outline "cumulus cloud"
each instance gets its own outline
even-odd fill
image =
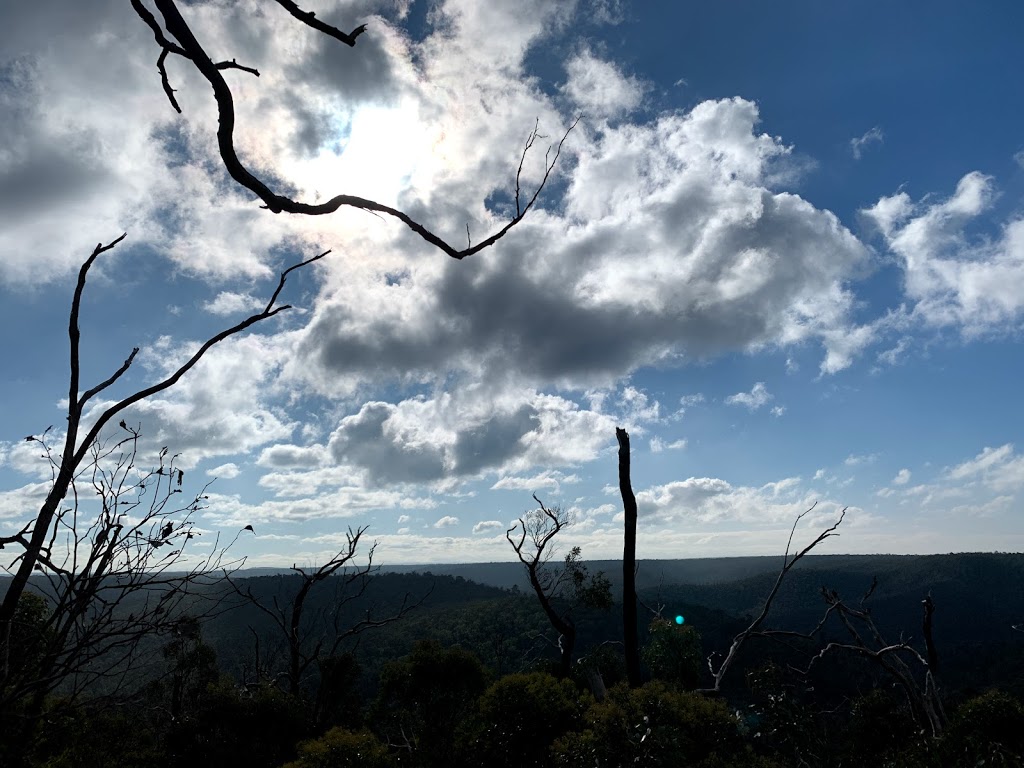
[[[915,203],[906,192],[883,198],[863,213],[878,227],[888,248],[899,257],[904,274],[905,292],[911,303],[911,319],[936,328],[957,327],[966,336],[1003,333],[1018,328],[1024,307],[1024,219],[1015,218],[1006,223],[997,238],[975,238],[968,234],[969,223],[991,207],[996,194],[992,178],[976,171],[961,178],[953,195],[944,200]]]
[[[750,411],[756,411],[775,398],[767,389],[763,381],[755,383],[750,392],[740,392],[729,396],[725,398],[725,403],[729,405],[735,405],[747,407]]]
[[[581,409],[576,403],[556,396],[514,391],[498,401],[479,397],[479,393],[444,393],[432,398],[419,397],[394,404],[379,402],[366,403],[356,414],[344,417],[330,439],[329,450],[336,463],[357,467],[366,474],[369,484],[382,485],[389,483],[421,483],[475,477],[491,473],[511,475],[529,468],[573,465],[593,458],[614,436],[614,422],[609,416]],[[548,481],[568,481],[565,475],[548,474]],[[514,487],[515,481],[508,479],[503,487]]]
[[[436,521],[432,526],[436,529],[440,529],[454,526],[459,524],[460,521],[458,517],[454,516],[443,516]]]
[[[775,525],[794,520],[797,515],[810,508],[814,501],[819,502],[807,524],[815,527],[825,520],[833,521],[843,505],[829,499],[815,499],[797,478],[787,478],[758,487],[734,486],[724,479],[691,477],[685,480],[655,486],[637,493],[639,523],[645,527],[681,526],[696,523],[740,523],[752,525]],[[856,510],[850,519],[868,516],[863,510]]]
[[[639,106],[645,90],[644,85],[636,78],[625,76],[615,64],[597,57],[590,49],[584,49],[565,63],[567,80],[561,89],[575,109],[589,118],[615,118],[630,112]]]
[[[994,447],[985,447],[978,454],[944,470],[933,479],[910,486],[911,472],[903,468],[892,481],[892,487],[880,489],[876,495],[899,507],[920,510],[932,515],[939,514],[951,519],[961,519],[965,516],[991,516],[1020,512],[1022,503],[1021,492],[1024,488],[1024,458],[1016,453],[1013,443]]]
[[[241,471],[237,464],[229,462],[206,470],[206,474],[211,477],[229,480],[238,477]]]

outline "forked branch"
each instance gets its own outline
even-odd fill
[[[521,192],[521,178],[525,156],[540,136],[536,125],[527,138],[515,179],[515,215],[494,233],[474,245],[468,242],[465,248],[455,247],[401,210],[369,199],[347,194],[339,194],[323,202],[314,204],[292,199],[273,190],[242,163],[235,148],[234,135],[236,119],[233,94],[221,72],[226,69],[240,69],[258,76],[258,70],[229,61],[214,63],[181,14],[174,0],[152,0],[163,17],[163,24],[172,41],[142,0],[131,0],[133,8],[152,31],[161,51],[157,64],[163,88],[175,111],[181,112],[166,72],[166,59],[169,54],[177,55],[191,62],[212,87],[218,111],[218,148],[224,166],[235,181],[256,195],[271,212],[310,215],[331,214],[345,206],[395,218],[424,240],[453,258],[460,260],[492,246],[520,222],[535,204],[553,172],[566,138],[579,122],[580,116],[573,121],[557,144],[548,148],[545,157],[544,173],[537,187],[529,199],[523,202]],[[275,0],[295,18],[310,27],[350,46],[354,46],[356,38],[366,30],[363,24],[348,34],[315,18],[314,13],[303,11],[291,0]]]
[[[745,630],[736,635],[724,659],[716,671],[711,656],[708,660],[708,666],[713,678],[713,687],[702,692],[720,693],[722,681],[743,646],[751,636],[761,634],[760,629],[770,612],[773,603],[787,574],[798,562],[824,540],[833,536],[838,536],[837,529],[844,519],[847,509],[843,509],[838,520],[819,534],[812,542],[790,558],[790,552],[795,531],[800,521],[816,507],[817,501],[812,506],[797,516],[791,529],[784,556],[783,565],[760,613]]]

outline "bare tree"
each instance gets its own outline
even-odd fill
[[[720,693],[722,681],[737,657],[739,652],[749,638],[755,636],[766,636],[797,635],[798,633],[760,629],[769,615],[773,603],[787,574],[798,562],[824,540],[833,536],[838,536],[837,529],[845,517],[846,509],[843,509],[838,520],[819,534],[812,542],[791,557],[790,552],[795,531],[800,521],[816,507],[816,503],[796,517],[792,526],[784,555],[783,565],[773,586],[766,598],[761,611],[746,629],[736,635],[724,659],[716,670],[713,664],[714,654],[708,658],[708,667],[713,677],[713,687],[702,691],[706,693]]]
[[[407,594],[394,612],[384,617],[374,617],[369,610],[354,622],[346,614],[346,605],[363,596],[374,571],[373,560],[376,544],[370,546],[364,566],[354,564],[361,539],[368,528],[364,526],[347,532],[345,545],[326,562],[318,567],[301,567],[294,564],[291,569],[297,576],[298,589],[287,598],[283,595],[272,596],[270,605],[247,584],[224,574],[235,593],[267,616],[284,640],[287,658],[286,669],[279,675],[270,675],[285,679],[287,691],[299,697],[311,665],[321,667],[325,660],[334,657],[347,640],[369,629],[382,626],[398,620],[420,605],[427,595],[414,599]],[[307,600],[316,586],[329,581],[334,587],[333,599],[314,616],[307,615]],[[250,627],[256,637],[257,675],[262,675],[258,632]]]
[[[343,193],[316,204],[294,200],[271,189],[266,180],[258,177],[239,160],[234,143],[235,114],[233,93],[223,74],[226,70],[238,70],[259,78],[259,72],[254,68],[237,63],[235,59],[216,62],[209,55],[180,11],[175,0],[151,0],[162,18],[162,25],[142,0],[131,0],[133,9],[151,30],[160,49],[157,65],[164,91],[174,110],[181,112],[166,70],[167,56],[174,55],[189,61],[212,88],[218,111],[218,147],[224,166],[233,179],[258,197],[269,211],[309,215],[330,214],[345,206],[396,218],[421,238],[455,259],[462,259],[490,247],[516,226],[536,203],[554,168],[565,140],[580,118],[572,122],[560,141],[546,152],[542,179],[531,196],[522,192],[520,183],[525,157],[540,136],[536,126],[528,136],[515,178],[515,214],[497,231],[474,245],[470,240],[468,226],[466,248],[456,248],[402,211],[369,199]],[[361,25],[347,33],[316,18],[314,12],[306,12],[289,0],[275,1],[299,22],[350,47],[355,47],[357,39],[366,31],[366,25]]]
[[[19,601],[33,573],[47,569],[67,580],[72,573],[81,574],[84,566],[89,565],[92,579],[98,566],[106,577],[116,576],[126,566],[136,575],[151,572],[158,563],[152,557],[162,548],[150,543],[152,554],[145,547],[125,550],[125,531],[130,528],[115,518],[102,518],[92,529],[92,539],[77,528],[77,504],[65,504],[69,493],[74,493],[83,469],[98,462],[104,451],[101,434],[110,422],[129,407],[176,384],[214,345],[290,308],[277,303],[289,273],[325,257],[329,250],[282,271],[277,287],[262,310],[211,337],[168,376],[92,413],[86,411],[92,400],[115,384],[130,368],[140,349],[135,347],[118,369],[103,381],[83,391],[80,379],[81,359],[79,322],[83,295],[89,270],[99,256],[123,241],[124,234],[108,244],[98,244],[80,268],[69,315],[69,377],[66,432],[60,452],[46,448],[52,462],[52,483],[38,513],[16,534],[0,538],[0,545],[15,545],[19,551],[7,567],[13,573],[0,606],[0,690],[7,690],[16,672],[11,655],[12,624]],[[99,482],[100,494],[110,501],[112,492],[126,481],[123,470]],[[62,533],[71,535],[71,561],[60,559],[54,546]],[[83,595],[99,600],[95,582],[78,576],[71,580],[75,590],[87,586]],[[151,536],[149,541],[167,543],[174,533],[187,537],[189,531],[174,526],[170,519],[172,530],[162,540]],[[128,433],[128,447],[136,446],[137,432],[129,429],[122,418],[120,428]],[[76,551],[86,542],[85,562],[77,559]],[[151,514],[151,522],[162,520],[160,511]],[[81,602],[73,602],[72,613],[80,610]],[[128,450],[129,463],[134,465],[134,452]],[[125,443],[117,442],[114,451],[125,447]],[[103,559],[108,550],[112,557]]]
[[[922,600],[922,632],[924,651],[919,650],[901,636],[899,641],[894,643],[886,641],[871,615],[867,602],[879,584],[875,578],[856,608],[846,604],[836,591],[822,587],[822,595],[828,607],[825,614],[813,631],[803,636],[813,637],[821,633],[830,615],[836,615],[849,636],[849,642],[829,642],[813,657],[808,665],[801,673],[807,675],[816,663],[834,652],[849,652],[875,663],[893,678],[903,691],[915,720],[923,727],[927,727],[933,737],[941,736],[947,721],[937,682],[938,658],[932,630],[934,604],[930,594]]]
[[[628,432],[621,428],[616,428],[616,437],[619,445],[618,454],[618,468],[620,492],[623,502],[625,519],[624,524],[623,585],[623,631],[625,660],[628,680],[631,687],[639,687],[641,682],[640,655],[637,622],[636,565],[636,534],[638,515],[637,501],[631,485],[630,471],[630,445]]]
[[[588,605],[606,609],[611,607],[610,585],[601,573],[590,576],[585,566],[580,561],[580,547],[575,547],[565,556],[563,567],[556,570],[549,565],[552,554],[551,542],[562,529],[571,524],[570,516],[559,507],[548,508],[534,495],[538,508],[526,513],[505,535],[521,563],[525,566],[531,586],[547,618],[558,635],[557,645],[560,653],[560,674],[567,677],[571,670],[576,637],[576,628],[573,608],[579,605]]]
[[[165,447],[160,451],[155,469],[142,469],[138,465],[140,430],[123,424],[121,437],[106,444],[97,439],[70,482],[69,501],[58,509],[44,547],[36,555],[34,587],[47,601],[43,615],[33,625],[20,627],[22,653],[13,655],[0,695],[0,711],[7,711],[18,701],[33,700],[28,713],[38,710],[45,696],[59,688],[63,701],[72,703],[84,690],[112,695],[133,672],[145,638],[175,629],[187,616],[192,620],[217,611],[225,592],[214,589],[225,566],[225,549],[215,540],[206,556],[189,557],[190,542],[203,534],[195,526],[194,515],[206,507],[205,489],[183,501],[183,473]],[[61,465],[45,435],[27,438],[41,447],[55,477]],[[29,556],[23,533],[2,541],[23,545],[12,566]],[[24,657],[26,649],[31,647],[31,660]]]

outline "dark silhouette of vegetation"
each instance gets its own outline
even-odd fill
[[[286,660],[284,672],[274,671],[274,661],[261,654],[260,635],[250,627],[255,639],[253,668],[256,685],[268,680],[275,682],[283,677],[288,692],[295,697],[303,695],[305,677],[311,665],[316,665],[322,680],[325,663],[336,664],[337,654],[345,642],[364,631],[396,621],[415,608],[423,599],[411,600],[407,593],[395,612],[387,616],[373,616],[369,608],[354,621],[347,621],[346,607],[363,595],[374,571],[373,563],[374,545],[368,549],[365,565],[354,564],[362,537],[367,530],[366,526],[347,530],[343,547],[319,567],[292,566],[291,570],[298,578],[287,583],[278,580],[281,587],[295,582],[297,588],[288,595],[257,596],[251,589],[238,583],[225,573],[225,578],[237,595],[270,618],[285,644]],[[328,604],[321,603],[311,617],[307,612],[307,601],[313,590],[321,584],[331,587],[332,598]]]
[[[22,717],[37,721],[43,697],[61,684],[120,675],[144,635],[157,633],[176,622],[186,596],[207,585],[224,566],[222,549],[187,567],[184,553],[193,534],[190,518],[201,506],[201,494],[183,507],[174,507],[170,502],[181,489],[183,474],[162,449],[156,469],[140,473],[136,467],[139,430],[119,421],[122,436],[111,445],[100,436],[104,428],[126,408],[173,386],[215,345],[291,307],[276,304],[289,273],[327,256],[328,251],[286,269],[264,309],[207,339],[191,356],[163,379],[94,412],[86,410],[92,400],[116,383],[133,363],[139,351],[136,347],[109,378],[83,391],[80,379],[81,362],[79,320],[87,275],[98,257],[123,241],[124,235],[106,245],[98,244],[80,269],[69,316],[70,364],[66,430],[59,453],[48,442],[49,427],[41,437],[31,435],[25,439],[39,444],[52,469],[52,484],[38,513],[14,535],[0,537],[0,546],[14,546],[18,553],[3,568],[12,575],[0,606],[0,718],[17,709]],[[34,670],[13,654],[13,621],[21,598],[34,572],[45,573],[50,613],[45,625],[46,650]],[[92,495],[99,508],[93,515],[80,507],[80,488]],[[125,609],[128,598],[140,594],[146,597],[134,613]],[[129,522],[129,513],[142,515],[142,523]],[[185,566],[186,575],[169,576]]]
[[[685,765],[737,767],[886,765],[916,767],[1018,765],[1024,757],[1024,708],[1017,696],[988,686],[1020,687],[1024,674],[1011,675],[1021,646],[1003,646],[1004,638],[980,636],[989,646],[955,644],[945,652],[945,641],[1001,624],[1012,639],[1007,618],[1020,612],[1023,599],[1008,578],[1024,570],[1024,557],[990,555],[876,559],[880,578],[870,600],[885,610],[870,614],[880,634],[895,633],[925,582],[936,580],[933,638],[942,657],[943,679],[971,680],[978,652],[1003,653],[1004,663],[966,689],[944,684],[941,697],[948,721],[940,734],[931,733],[889,671],[863,654],[833,649],[805,668],[828,642],[850,642],[835,608],[816,639],[796,636],[813,612],[814,582],[856,583],[862,572],[823,567],[829,558],[793,567],[773,600],[770,642],[746,642],[716,697],[692,690],[712,680],[700,647],[726,641],[754,620],[743,612],[778,581],[778,574],[700,587],[662,584],[657,605],[681,606],[688,619],[683,627],[653,616],[641,636],[646,681],[632,689],[625,678],[620,648],[604,641],[620,632],[619,618],[596,610],[577,614],[577,648],[580,655],[569,677],[557,678],[534,650],[535,635],[547,621],[534,594],[501,591],[450,577],[386,573],[377,575],[350,605],[353,622],[366,606],[395,607],[408,594],[436,586],[418,610],[401,621],[375,629],[372,642],[354,642],[347,651],[329,659],[309,681],[325,697],[293,696],[268,680],[258,685],[224,673],[247,657],[250,624],[268,640],[278,632],[268,616],[254,606],[199,622],[186,621],[154,651],[155,679],[116,697],[63,704],[57,695],[47,700],[46,725],[25,742],[6,727],[0,730],[0,765],[109,766],[111,743],[124,765],[174,768],[207,764],[276,768],[286,765],[501,766]],[[962,591],[965,617],[985,593],[984,611],[971,628],[946,617],[944,583]],[[620,663],[600,663],[609,685],[602,701],[593,695],[584,668],[603,653]],[[300,575],[235,580],[258,596],[271,593],[277,578],[299,587]],[[332,589],[311,590],[306,608],[313,614],[332,602]],[[46,615],[32,598],[25,601],[25,622]],[[500,674],[493,640],[499,629],[506,643]],[[1001,608],[987,616],[989,601]]]
[[[571,672],[577,633],[574,611],[582,606],[608,610],[612,603],[609,584],[601,572],[590,576],[587,568],[580,560],[581,550],[576,546],[566,555],[562,569],[552,569],[549,564],[552,541],[562,529],[571,524],[569,516],[559,508],[548,508],[534,495],[538,508],[529,512],[506,532],[506,537],[527,573],[530,585],[547,619],[558,634],[557,642],[560,658],[559,674],[566,678]]]
[[[619,486],[624,508],[624,548],[622,564],[623,582],[623,598],[622,605],[624,648],[627,674],[630,685],[635,688],[641,684],[640,651],[637,624],[636,567],[636,532],[638,512],[636,498],[632,489],[630,473],[630,446],[628,433],[624,429],[616,428],[616,435],[618,446],[618,472]]]

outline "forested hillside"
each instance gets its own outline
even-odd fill
[[[885,641],[921,649],[921,599],[931,594],[945,724],[939,738],[925,737],[915,719],[914,703],[888,668],[861,651],[837,648],[819,657],[828,642],[851,643],[841,621],[830,621],[814,637],[751,637],[718,695],[700,691],[711,684],[706,657],[721,657],[757,611],[778,573],[767,571],[728,581],[725,572],[749,573],[755,563],[718,563],[703,584],[672,583],[667,573],[694,573],[695,563],[642,563],[641,573],[661,567],[665,581],[640,589],[644,685],[632,691],[625,682],[620,608],[576,610],[578,637],[573,672],[567,680],[557,677],[558,641],[534,595],[516,586],[507,590],[436,572],[379,573],[353,593],[339,592],[340,578],[309,591],[299,629],[303,652],[315,660],[303,669],[298,691],[288,688],[288,637],[267,613],[246,600],[174,635],[152,639],[145,661],[113,699],[82,700],[68,709],[53,699],[51,726],[36,736],[33,765],[103,765],[107,739],[132,717],[128,742],[140,765],[186,766],[198,763],[247,766],[446,765],[593,765],[597,755],[619,764],[675,765],[673,754],[704,766],[741,765],[931,765],[1019,764],[1022,752],[1024,675],[1024,634],[1014,628],[1024,612],[1020,581],[1024,555],[963,554],[925,557],[821,557],[790,572],[763,629],[809,633],[827,612],[822,587],[866,608]],[[243,578],[234,583],[266,606],[286,607],[301,585],[301,578],[284,574]],[[479,568],[494,579],[512,572],[501,563]],[[333,640],[366,621],[372,624],[333,647]],[[20,748],[5,731],[6,755]]]

